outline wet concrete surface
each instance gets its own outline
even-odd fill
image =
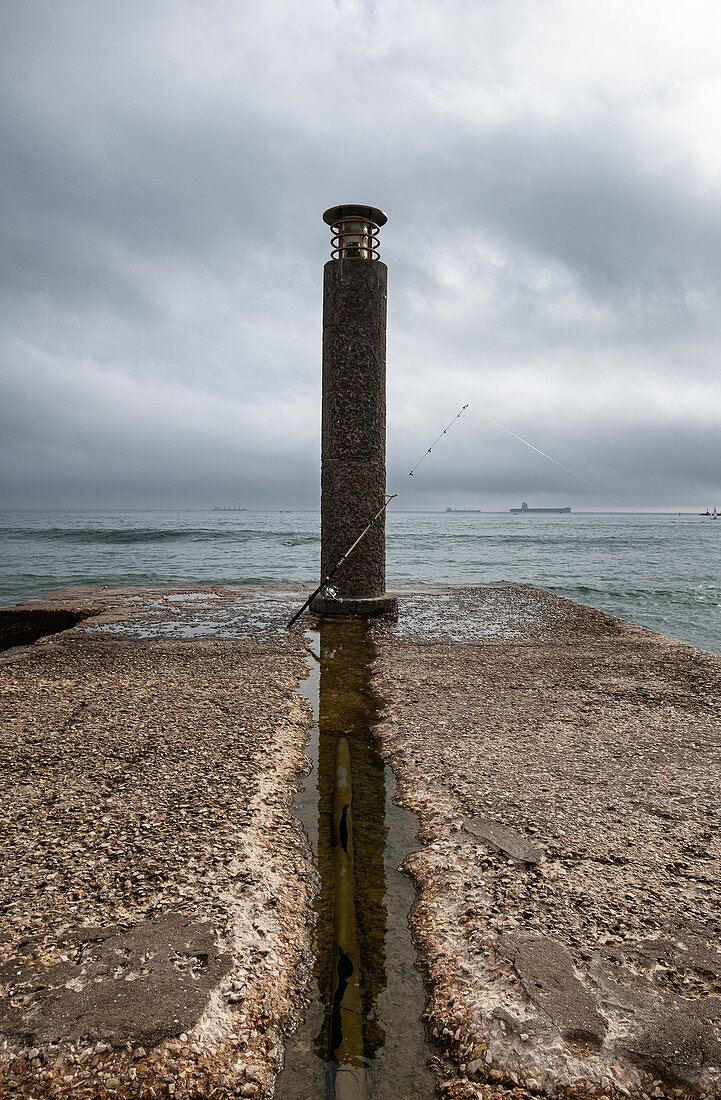
[[[400,591],[398,621],[371,625],[376,653],[371,687],[385,703],[377,730],[382,755],[398,776],[395,799],[418,817],[419,839],[404,865],[418,889],[411,924],[427,988],[426,1016],[442,1096],[716,1097],[720,1095],[721,949],[719,794],[721,787],[721,659],[524,585],[480,589],[428,588]],[[0,1028],[0,1096],[270,1096],[286,1038],[301,1018],[313,964],[310,949],[318,882],[307,840],[289,803],[305,769],[311,715],[296,689],[306,670],[306,638],[282,628],[311,586],[256,588],[77,589],[51,594],[24,610],[83,615],[72,628],[1,653],[3,793],[0,808],[6,874],[0,916],[0,978],[4,999]],[[12,628],[22,630],[22,606]]]
[[[0,1095],[38,1097],[267,1095],[280,1063],[284,1028],[297,1012],[309,965],[307,923],[315,887],[304,834],[288,810],[289,793],[304,765],[309,714],[294,689],[306,670],[304,638],[266,624],[266,607],[286,614],[298,597],[277,591],[220,596],[212,591],[94,589],[60,593],[42,602],[52,611],[77,608],[96,613],[72,630],[44,638],[0,666],[2,689],[2,796],[0,806],[4,877],[0,906],[0,1035]]]
[[[500,589],[460,590],[440,603],[457,641],[442,641],[436,622],[427,630],[429,594],[410,616],[378,637],[374,683],[388,704],[378,735],[399,779],[398,798],[420,818],[422,850],[405,862],[420,889],[412,927],[425,966],[435,1033],[456,1067],[445,1083],[447,1096],[486,1097],[489,1085],[505,1095],[719,1096],[721,955],[719,792],[721,788],[721,659],[559,598],[525,587],[508,591],[508,607]]]

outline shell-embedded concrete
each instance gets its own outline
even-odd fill
[[[399,777],[398,800],[420,817],[422,846],[406,863],[420,891],[412,925],[430,987],[429,1023],[454,1065],[446,1074],[446,1095],[468,1098],[502,1095],[718,1097],[721,1060],[721,939],[719,797],[721,786],[721,659],[531,587],[419,590],[400,597],[397,626],[376,628],[378,652],[374,685],[388,705],[379,732],[386,756]]]
[[[308,935],[316,880],[305,836],[289,810],[290,793],[305,764],[308,711],[294,689],[306,672],[304,637],[281,627],[304,594],[280,589],[96,589],[61,590],[26,608],[31,624],[68,625],[76,611],[86,616],[78,627],[0,654],[3,774],[0,807],[4,877],[0,913],[0,1097],[268,1096],[281,1059],[284,1031],[296,1022],[308,961]],[[10,641],[21,638],[22,608],[12,618]]]
[[[419,892],[411,923],[428,989],[427,1013],[442,1093],[454,1097],[718,1097],[721,1055],[721,950],[719,791],[721,787],[721,659],[528,586],[416,588],[398,592],[398,620],[370,622],[377,653],[372,686],[387,705],[377,733],[398,778],[398,798],[420,817],[418,848],[405,862]],[[0,656],[4,769],[0,814],[6,874],[1,911],[0,1097],[270,1096],[285,1037],[301,1013],[316,878],[306,840],[289,809],[290,793],[306,765],[303,749],[311,718],[295,689],[306,668],[304,634],[283,627],[311,587],[89,588],[56,592],[16,610],[7,621],[13,647]],[[35,636],[39,624],[72,628],[35,641],[22,631],[26,610]]]

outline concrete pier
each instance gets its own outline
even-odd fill
[[[386,704],[379,732],[383,753],[398,777],[398,796],[421,820],[417,850],[405,862],[418,891],[412,926],[428,991],[427,1015],[444,1096],[463,1097],[718,1097],[721,1067],[721,937],[719,811],[721,780],[721,658],[527,586],[401,590],[397,623],[374,621],[374,687]],[[0,665],[3,770],[0,812],[6,879],[0,915],[0,1097],[268,1096],[286,1036],[301,1015],[315,879],[305,840],[289,810],[289,794],[303,768],[303,742],[310,720],[294,688],[306,670],[304,636],[282,630],[289,612],[309,590],[300,588],[80,589],[56,593],[1,616],[21,642],[23,616],[71,628],[7,650]]]

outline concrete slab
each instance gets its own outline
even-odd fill
[[[379,732],[383,752],[398,776],[398,799],[421,819],[418,850],[405,861],[419,892],[411,923],[428,985],[428,1017],[444,1096],[713,1097],[719,1094],[721,999],[719,790],[721,786],[721,659],[527,586],[496,586],[483,589],[425,588],[400,590],[397,622],[373,622],[375,688],[387,704]],[[0,815],[7,871],[0,915],[0,979],[6,999],[0,1021],[0,1096],[270,1096],[285,1037],[302,1010],[315,879],[305,838],[289,810],[290,794],[304,767],[309,715],[295,688],[307,671],[303,633],[282,627],[312,587],[209,588],[90,588],[60,591],[26,606],[33,613],[82,615],[69,630],[30,643],[15,612],[1,664],[3,788]]]
[[[489,1084],[507,1095],[620,1096],[719,1096],[721,955],[719,792],[721,788],[721,658],[529,587],[444,591],[435,605],[431,592],[408,595],[409,615],[401,598],[397,627],[377,630],[376,690],[387,702],[379,732],[385,752],[399,779],[398,800],[420,817],[422,848],[405,862],[420,892],[412,923],[430,989],[429,1020],[454,1069],[446,1074],[446,1096],[487,1097]],[[524,845],[546,857],[534,864],[523,860]]]
[[[297,604],[297,592],[105,588],[57,592],[40,601],[51,629],[61,613],[93,613],[72,630],[42,638],[0,666],[2,689],[2,793],[0,811],[5,876],[0,909],[0,1034],[0,1095],[38,1097],[263,1095],[270,1088],[281,1059],[283,1029],[296,1017],[306,974],[309,916],[316,882],[304,836],[289,811],[290,792],[305,763],[308,711],[294,689],[306,672],[304,635],[285,632],[278,624]],[[11,621],[15,641],[23,614],[16,611]],[[39,604],[28,618],[37,625]]]
[[[512,860],[533,864],[541,862],[544,857],[543,850],[534,845],[524,836],[515,830],[509,829],[493,820],[479,816],[474,818],[468,818],[463,821],[463,829],[468,833],[485,841],[491,846],[507,856]]]
[[[87,1035],[122,1047],[131,1036],[136,1045],[152,1046],[193,1027],[204,1011],[211,994],[232,967],[232,955],[220,950],[217,933],[211,923],[201,923],[180,915],[163,915],[128,926],[81,926],[57,936],[58,962],[39,957],[42,941],[23,940],[21,954],[0,967],[0,980],[15,993],[0,1005],[0,1033],[39,1044],[83,1039]]]

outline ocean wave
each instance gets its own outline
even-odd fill
[[[260,531],[256,529],[230,529],[221,531],[208,529],[161,529],[145,528],[123,529],[88,528],[84,529],[53,528],[34,530],[16,528],[3,531],[4,537],[42,543],[47,542],[59,542],[67,544],[118,544],[122,545],[177,542],[200,543],[204,542],[236,544],[240,542],[256,542],[269,541],[283,546],[294,547],[320,543],[320,533],[302,534],[273,531]]]
[[[79,529],[49,528],[41,530],[18,532],[16,537],[22,536],[25,541],[44,542],[58,542],[66,544],[84,544],[111,543],[128,544],[177,541],[188,538],[188,532],[176,530],[163,530],[138,528],[132,529]],[[16,533],[10,532],[11,537]]]
[[[616,588],[610,585],[602,588],[583,585],[572,586],[554,585],[549,584],[545,586],[553,591],[567,595],[573,593],[573,598],[598,597],[648,601],[655,598],[670,600],[680,597],[687,597],[688,593],[679,589],[657,588],[649,587],[641,589],[637,588]]]

